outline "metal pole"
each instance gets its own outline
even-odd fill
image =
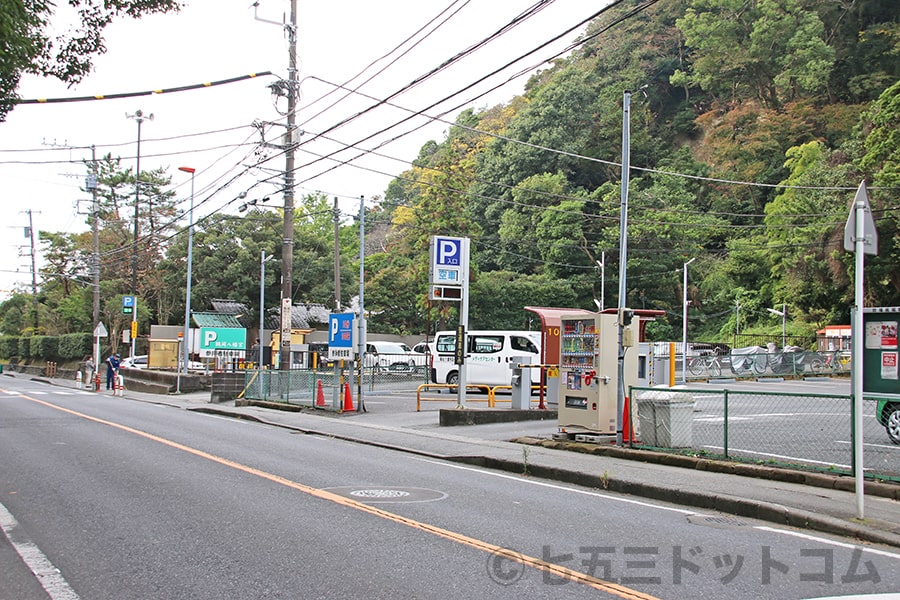
[[[357,353],[358,359],[357,393],[357,412],[365,412],[363,396],[363,387],[362,383],[365,367],[365,352],[366,344],[365,335],[366,331],[364,302],[365,258],[364,196],[360,195],[359,222],[360,263],[359,280],[359,306],[358,329],[358,349]]]
[[[688,285],[688,266],[697,258],[695,257],[684,263],[683,280],[683,335],[682,339],[683,343],[682,348],[682,383],[686,385],[687,359],[688,353],[687,336],[688,308],[689,304],[687,287]]]
[[[191,177],[191,190],[189,214],[187,264],[186,304],[185,309],[184,329],[183,336],[183,353],[182,360],[183,372],[187,374],[189,366],[189,347],[191,304],[192,274],[192,249],[193,227],[194,188],[195,178],[195,169],[191,167],[179,167],[180,171],[190,173]],[[178,391],[180,392],[180,378]]]
[[[864,323],[863,319],[864,297],[864,270],[865,218],[866,198],[858,192],[855,199],[855,282],[854,286],[855,296],[855,310],[853,314],[853,375],[852,379],[853,391],[853,445],[855,490],[857,502],[857,519],[864,519],[864,465],[863,442],[863,381]]]
[[[628,189],[630,173],[630,107],[631,93],[625,90],[623,98],[622,166],[620,225],[619,290],[617,327],[618,331],[617,405],[616,444],[622,447],[624,443],[623,428],[625,388],[624,383],[624,362],[625,352],[623,336],[624,329],[623,322],[623,313],[626,306],[627,243],[627,223]]]
[[[297,15],[297,0],[290,0],[290,23],[286,25],[289,41],[289,53],[287,123],[284,139],[286,162],[284,178],[284,208],[282,254],[281,333],[279,359],[279,370],[288,371],[291,366],[292,290],[294,211],[294,184],[295,150],[294,138],[297,79]]]
[[[341,283],[340,279],[341,271],[339,230],[340,222],[340,214],[338,206],[338,199],[335,195],[334,200],[333,216],[334,226],[334,281],[335,313],[340,312],[341,308]]]
[[[260,297],[259,331],[258,335],[259,341],[259,356],[257,362],[258,366],[262,366],[263,360],[264,317],[265,283],[265,267],[266,255],[265,250],[261,250],[260,269]]]
[[[460,275],[462,287],[461,292],[461,302],[459,318],[459,326],[463,332],[462,339],[456,342],[461,344],[461,351],[463,358],[462,364],[458,365],[458,381],[457,394],[458,408],[465,408],[466,404],[467,377],[466,358],[468,347],[469,325],[468,321],[469,305],[469,272],[470,250],[470,241],[467,237],[462,240],[460,263],[462,268]]]
[[[783,303],[782,318],[782,351],[786,345],[786,303]]]
[[[38,335],[39,323],[37,288],[36,260],[35,237],[33,223],[33,212],[30,208],[28,211],[29,223],[30,248],[31,260],[32,290],[33,315],[34,335]]]

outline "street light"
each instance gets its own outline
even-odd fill
[[[601,260],[595,261],[600,269],[601,271],[601,292],[599,306],[600,312],[603,312],[605,304],[605,250],[601,255]]]
[[[683,358],[682,363],[682,383],[686,384],[687,360],[687,332],[688,310],[689,305],[687,288],[688,286],[688,266],[697,258],[695,257],[684,263],[683,276],[683,339],[682,354]]]
[[[185,172],[191,174],[191,190],[189,214],[188,239],[186,300],[183,343],[183,370],[186,375],[189,367],[189,345],[191,302],[192,268],[192,248],[193,226],[194,189],[195,173],[195,169],[191,167],[179,167],[179,171]],[[180,392],[180,378],[179,380],[178,392]]]
[[[776,309],[768,308],[766,310],[771,313],[782,317],[782,350],[786,345],[786,304],[782,304],[783,307],[781,311]]]
[[[257,362],[260,366],[262,364],[264,355],[262,350],[263,346],[264,328],[264,309],[265,293],[264,289],[265,275],[265,263],[275,257],[271,255],[267,256],[264,250],[261,251],[260,268],[260,305],[259,328],[259,332],[258,336],[259,340],[259,356]]]
[[[126,117],[135,119],[138,125],[137,136],[136,170],[135,187],[134,218],[134,232],[132,266],[132,293],[135,299],[132,317],[133,324],[132,331],[136,330],[135,324],[138,318],[137,283],[138,246],[139,228],[139,200],[141,169],[140,165],[141,147],[141,127],[144,120],[148,120],[152,121],[154,117],[152,113],[146,117],[139,108],[133,115],[126,113]],[[130,357],[135,357],[135,336],[132,336]]]

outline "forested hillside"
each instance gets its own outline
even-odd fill
[[[598,261],[605,257],[605,306],[617,306],[623,93],[631,90],[631,166],[628,226],[627,305],[668,311],[650,330],[657,339],[680,338],[684,263],[692,259],[688,289],[693,339],[730,338],[735,330],[782,328],[765,309],[787,304],[790,334],[805,334],[829,323],[848,323],[853,296],[852,255],[843,251],[843,229],[856,189],[865,178],[879,233],[879,255],[866,260],[866,305],[900,305],[897,235],[900,180],[900,4],[892,0],[667,0],[619,3],[592,23],[574,52],[531,78],[524,94],[505,104],[462,113],[442,141],[424,145],[414,167],[392,182],[385,199],[386,250],[368,261],[367,305],[378,313],[371,326],[400,331],[421,331],[423,322],[451,322],[453,306],[426,301],[428,239],[433,234],[471,236],[475,269],[470,320],[479,326],[518,327],[528,324],[523,305],[594,307],[603,286]]]

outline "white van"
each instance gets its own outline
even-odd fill
[[[512,357],[527,356],[527,364],[540,364],[541,333],[530,331],[512,331],[472,330],[467,333],[466,384],[501,385],[510,385],[512,372],[510,365]],[[433,363],[432,376],[432,383],[457,384],[459,376],[458,367],[455,363],[456,339],[456,331],[441,331],[436,334],[434,340],[430,345]],[[540,383],[540,369],[529,369],[533,386]]]

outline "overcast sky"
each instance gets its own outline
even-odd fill
[[[314,137],[390,95],[499,29],[540,1],[506,0],[409,0],[298,2],[298,67],[301,84],[297,123],[305,132],[296,156],[298,196],[317,190],[338,198],[343,213],[357,212],[359,197],[382,196],[391,178],[405,170],[428,139],[441,140],[449,125],[420,116],[364,141],[360,141],[454,93],[569,29],[600,9],[602,4],[573,0],[544,1],[546,8],[464,59],[391,100],[397,107],[379,107],[318,138]],[[85,231],[89,194],[81,191],[92,144],[100,157],[109,152],[134,169],[138,124],[127,116],[139,109],[155,118],[141,125],[141,171],[164,167],[173,175],[173,189],[186,211],[190,194],[190,175],[178,171],[179,166],[195,167],[195,219],[216,210],[237,213],[240,192],[248,191],[247,200],[269,196],[271,205],[281,205],[280,180],[260,183],[284,168],[284,159],[273,149],[258,151],[260,133],[250,125],[255,121],[284,122],[285,98],[276,101],[268,86],[279,79],[271,76],[192,91],[111,100],[18,106],[0,126],[0,217],[6,230],[0,246],[0,298],[32,281],[26,227],[30,208],[35,229],[59,232]],[[268,71],[287,78],[288,44],[282,26],[255,19],[251,0],[192,0],[182,12],[114,23],[106,30],[106,53],[96,59],[94,72],[72,89],[54,80],[25,76],[19,90],[22,98],[63,98],[137,92],[197,84]],[[539,66],[575,40],[583,27],[426,113],[452,122],[463,107],[483,108],[505,102],[522,92],[528,76],[519,77],[484,97],[472,99],[524,69]],[[289,0],[259,0],[258,17],[279,23],[288,18]],[[345,147],[357,143],[360,150],[371,150],[392,137],[422,127],[361,158]],[[350,85],[367,96],[329,92],[361,73]],[[267,141],[279,142],[280,127],[267,127]],[[274,157],[260,168],[246,168],[264,156]],[[311,161],[343,148],[332,160]],[[58,18],[58,28],[65,28],[65,18]]]

